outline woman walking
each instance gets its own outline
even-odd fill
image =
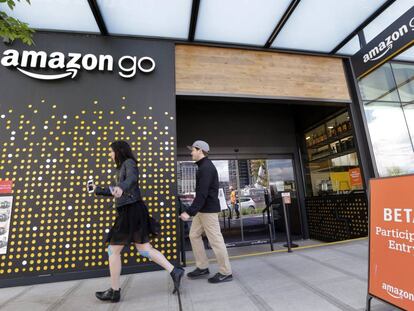
[[[111,288],[105,291],[100,292],[96,292],[96,297],[101,300],[116,302],[120,300],[121,251],[126,245],[134,244],[140,255],[150,259],[162,267],[169,272],[173,280],[174,286],[174,294],[179,288],[181,279],[185,270],[179,267],[174,267],[165,257],[162,253],[152,247],[150,243],[150,237],[157,234],[157,225],[154,220],[150,218],[148,210],[142,199],[141,192],[138,184],[139,174],[136,160],[128,143],[124,141],[114,141],[110,147],[110,156],[115,163],[117,170],[117,176],[116,185],[113,187],[104,188],[93,185],[95,195],[112,196],[115,198],[115,206],[117,210],[117,216],[114,225],[110,230],[106,241],[108,245],[109,266],[111,281]]]

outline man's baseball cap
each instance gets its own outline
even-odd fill
[[[192,147],[194,147],[202,150],[208,153],[210,150],[209,146],[207,142],[200,140],[196,140],[191,146],[187,146],[188,149],[191,150],[192,150]]]

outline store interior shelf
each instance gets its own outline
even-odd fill
[[[343,172],[344,170],[348,170],[355,167],[355,165],[340,165],[342,166],[333,167],[329,166],[331,167],[316,168],[312,168],[312,172],[315,173],[322,173],[339,172]],[[317,163],[316,161],[313,163]]]
[[[351,149],[340,153],[333,153],[329,155],[328,155],[318,158],[310,160],[309,163],[320,162],[335,158],[336,158],[353,153],[357,152],[356,151],[355,149]]]
[[[347,110],[345,109],[327,117],[304,131],[303,136],[304,150],[302,152],[305,166],[307,191],[314,196],[324,195],[330,191],[336,190],[336,196],[339,192],[350,191],[353,189],[362,189],[363,187],[361,174],[359,166],[352,124]],[[313,145],[308,144],[313,143]]]
[[[317,149],[323,147],[332,143],[340,140],[345,138],[353,136],[353,134],[351,130],[345,132],[340,135],[334,137],[330,137],[330,138],[326,140],[311,146],[308,146],[308,149]]]

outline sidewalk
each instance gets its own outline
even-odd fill
[[[210,284],[205,280],[189,280],[184,277],[181,292],[183,310],[200,311],[206,310],[223,311],[229,310],[246,311],[295,310],[299,311],[364,310],[367,285],[367,264],[368,240],[360,240],[347,243],[297,250],[292,253],[277,253],[233,259],[234,281],[216,285]],[[171,294],[172,286],[169,275],[164,271],[159,271],[122,276],[122,302],[117,304],[103,303],[94,298],[94,291],[109,288],[109,278],[101,278],[12,288],[0,289],[0,310],[27,311],[46,310],[50,311],[117,310],[161,310],[179,310],[177,296]],[[397,310],[374,300],[372,311]],[[217,271],[214,262],[211,267],[211,272]],[[193,270],[192,265],[185,270]]]

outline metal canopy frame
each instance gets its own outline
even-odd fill
[[[294,11],[298,5],[300,1],[301,0],[292,0],[292,1],[288,7],[277,25],[264,46],[264,48],[269,48],[272,44],[285,25],[287,21]]]
[[[188,37],[188,41],[193,42],[194,40],[197,22],[198,18],[198,14],[200,5],[200,0],[193,0],[192,7],[190,22],[189,33]]]
[[[360,36],[359,37],[360,42],[366,43],[365,42],[365,37],[361,38],[361,33],[363,36],[363,29],[377,17],[396,1],[397,0],[387,0],[385,3],[372,14],[363,22],[352,32],[340,43],[330,52],[330,54],[334,54],[336,53],[344,46],[356,35]],[[361,48],[363,46],[361,43]]]
[[[106,36],[110,35],[109,34],[103,18],[97,2],[96,0],[88,0],[89,5],[92,12],[94,16],[96,22],[100,30],[101,34],[101,35]]]
[[[273,31],[264,45],[260,49],[260,46],[248,45],[236,45],[231,43],[221,42],[213,43],[209,41],[208,45],[226,47],[232,48],[237,47],[251,49],[258,49],[272,51],[278,51],[305,54],[325,56],[343,56],[338,54],[338,51],[357,35],[360,43],[361,47],[366,44],[363,29],[377,17],[393,4],[397,1],[395,0],[388,0],[345,38],[329,53],[311,51],[294,49],[286,49],[272,48],[271,46],[279,34],[283,29],[289,19],[302,0],[292,0],[282,17],[277,23]],[[180,40],[169,38],[152,38],[172,41],[178,43],[197,43],[203,45],[207,43],[199,40],[195,40],[195,36],[200,6],[202,0],[193,0],[192,3],[191,15],[189,23],[188,36],[187,40]],[[110,35],[106,26],[105,21],[99,7],[97,0],[88,0],[90,9],[93,14],[101,35],[106,36]],[[148,39],[152,39],[151,37],[127,35],[124,37],[140,37]],[[56,32],[52,30],[49,32]]]

